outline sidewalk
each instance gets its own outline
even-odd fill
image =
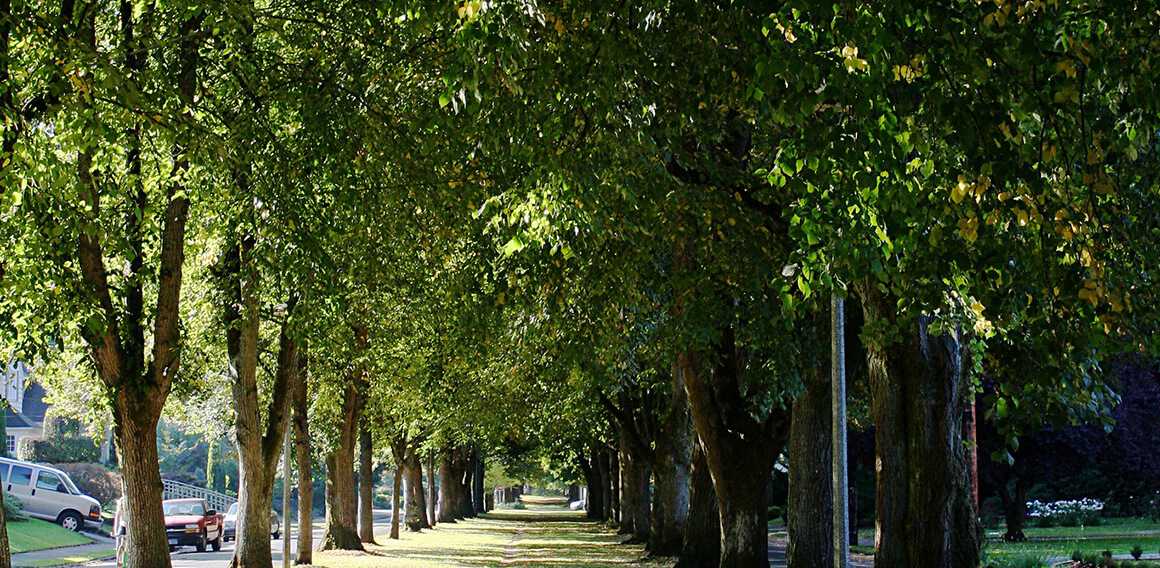
[[[71,561],[75,564],[83,564],[95,560],[113,556],[115,544],[112,539],[93,533],[83,533],[88,537],[92,539],[93,543],[69,547],[58,548],[13,554],[11,558],[13,568],[35,566],[43,566],[54,560],[59,560],[62,565],[67,565]]]

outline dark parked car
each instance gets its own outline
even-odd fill
[[[185,546],[193,546],[200,552],[204,552],[208,546],[215,551],[220,550],[223,542],[223,516],[208,507],[204,499],[193,498],[167,500],[163,502],[166,529],[170,550]]]

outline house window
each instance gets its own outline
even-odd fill
[[[11,435],[6,435],[6,455],[10,457],[14,456],[16,451],[16,441],[15,436]]]

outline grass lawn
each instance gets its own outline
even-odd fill
[[[1074,551],[1079,550],[1086,554],[1098,554],[1108,549],[1115,554],[1128,554],[1134,546],[1140,545],[1146,553],[1160,553],[1160,536],[1108,536],[1078,540],[1032,541],[1020,543],[1012,543],[989,541],[984,549],[990,558],[997,558],[1024,555],[1030,555],[1046,557],[1070,557]]]
[[[376,537],[380,545],[370,545],[365,553],[339,552],[315,552],[314,566],[329,568],[478,567],[504,565],[524,567],[549,565],[588,568],[606,568],[632,566],[666,568],[672,566],[672,561],[641,561],[645,554],[641,546],[619,545],[617,535],[601,525],[585,520],[583,511],[570,511],[556,500],[526,499],[527,509],[504,509],[491,512],[481,518],[439,525],[434,529],[413,533],[403,532],[399,541],[391,541],[383,534]]]
[[[67,530],[55,524],[35,519],[28,519],[23,521],[7,523],[11,552],[16,553],[26,552],[84,544],[88,544],[93,541],[82,534]]]
[[[69,566],[86,563],[92,561],[112,557],[115,553],[115,549],[110,547],[106,549],[100,549],[81,554],[69,554],[50,559],[35,560],[19,564],[20,568],[46,568],[64,566]]]

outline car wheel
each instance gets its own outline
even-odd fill
[[[273,540],[276,540],[280,538],[280,532],[276,531],[271,534]]]
[[[78,513],[71,511],[66,511],[59,516],[58,522],[62,527],[71,531],[80,531],[84,523],[82,518]]]
[[[208,541],[207,540],[207,536],[205,532],[203,532],[199,540],[195,545],[197,552],[205,552],[207,548]]]

